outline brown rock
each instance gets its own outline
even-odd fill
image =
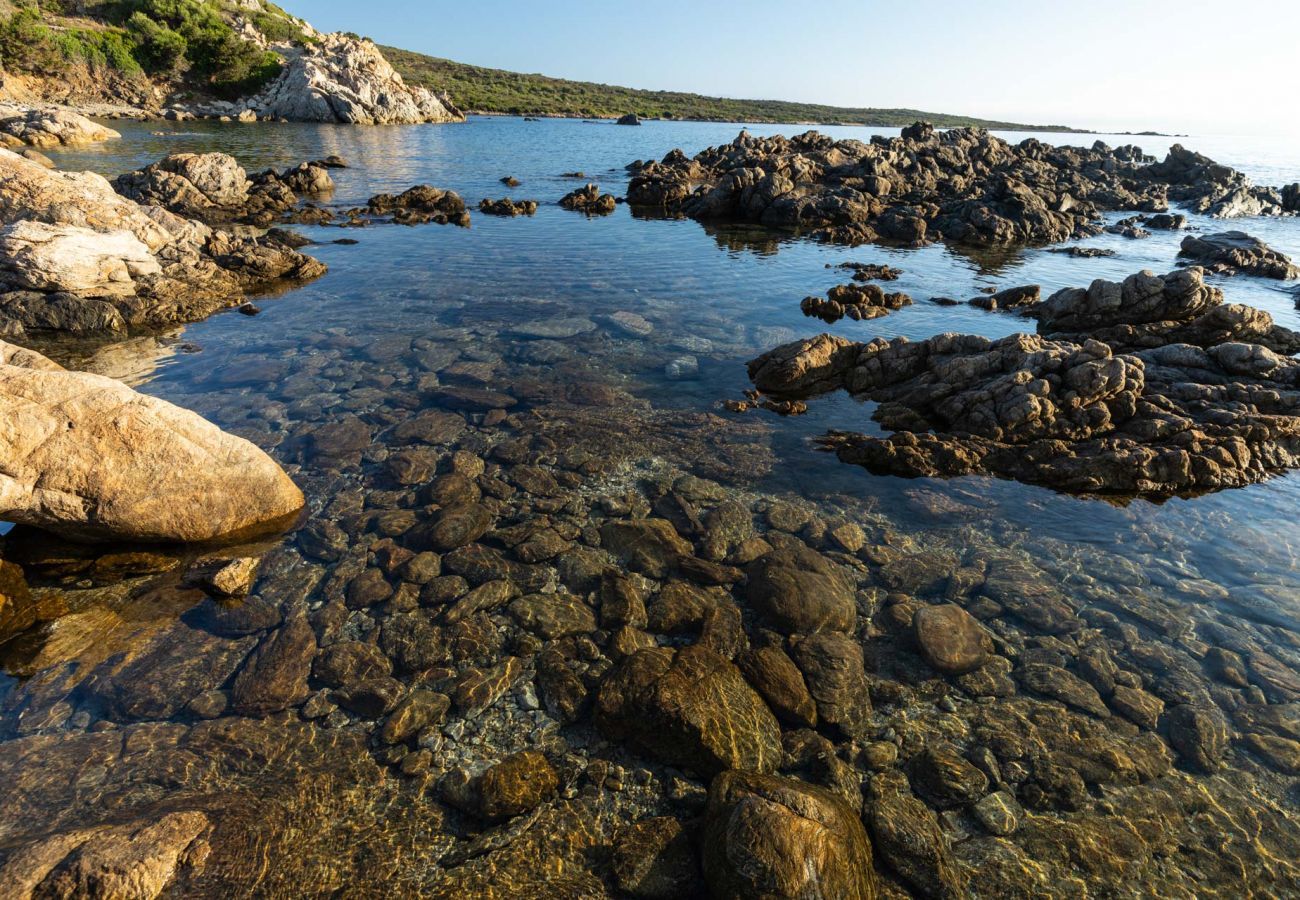
[[[524,751],[512,755],[485,771],[479,781],[480,810],[482,817],[490,821],[504,820],[529,812],[554,795],[559,785],[558,775],[545,756],[536,751]]]
[[[922,607],[915,613],[912,624],[915,637],[927,661],[936,669],[946,674],[959,675],[972,671],[983,664],[987,655],[985,644],[988,639],[978,621],[958,605],[949,604]]]
[[[847,900],[874,900],[879,891],[872,863],[872,847],[861,822],[850,806],[829,791],[792,779],[741,771],[728,771],[717,776],[711,786],[702,839],[703,868],[713,897],[722,900],[748,900],[752,898],[832,897]]]
[[[596,720],[602,732],[612,739],[625,741],[660,760],[708,774],[731,768],[770,772],[780,763],[779,725],[763,701],[749,686],[735,666],[717,653],[695,644],[678,650],[659,648],[641,650],[622,661],[602,683],[597,699]]]

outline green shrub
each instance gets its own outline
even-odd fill
[[[135,43],[135,57],[148,72],[170,74],[180,71],[186,60],[188,43],[184,36],[165,25],[158,23],[142,12],[136,10],[127,21],[127,28]]]

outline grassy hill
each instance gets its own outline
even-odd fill
[[[380,49],[408,82],[448,93],[459,108],[473,112],[601,118],[616,117],[631,112],[646,118],[667,118],[714,121],[843,124],[901,127],[923,119],[942,127],[974,125],[992,129],[1075,131],[1063,126],[1038,126],[906,109],[845,108],[823,105],[771,100],[750,100],[710,97],[690,93],[643,90],[479,67],[385,46]]]

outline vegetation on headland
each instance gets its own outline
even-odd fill
[[[95,73],[189,81],[220,96],[235,97],[254,91],[277,75],[282,65],[277,54],[245,39],[232,24],[239,16],[247,19],[270,40],[302,43],[307,39],[298,20],[268,3],[266,10],[246,11],[227,0],[103,0],[73,3],[68,0],[15,0],[0,3],[0,66],[9,71],[44,76],[59,76],[71,65],[82,64]]]
[[[730,99],[679,92],[643,90],[486,68],[384,46],[380,50],[408,83],[447,92],[457,106],[466,111],[503,114],[612,118],[631,113],[650,118],[743,122],[846,124],[900,127],[922,119],[941,127],[975,126],[1003,130],[1076,131],[1060,125],[1044,126],[990,120],[909,109],[848,108],[786,101]]]

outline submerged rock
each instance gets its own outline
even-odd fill
[[[66,371],[38,354],[0,342],[0,415],[9,425],[0,444],[0,517],[82,540],[202,541],[284,525],[303,507],[303,495],[276,463],[251,443],[224,432],[198,416],[101,376]]]
[[[856,813],[847,803],[829,791],[792,779],[743,771],[722,772],[711,784],[702,837],[703,868],[713,897],[726,900],[761,897],[833,897],[845,900],[874,900],[878,893],[871,843]]]
[[[596,703],[596,721],[603,733],[616,740],[622,740],[666,762],[710,775],[726,769],[744,769],[759,772],[773,771],[781,760],[780,729],[770,710],[730,661],[699,644],[678,649],[654,648],[641,650],[626,658],[602,683]]]

